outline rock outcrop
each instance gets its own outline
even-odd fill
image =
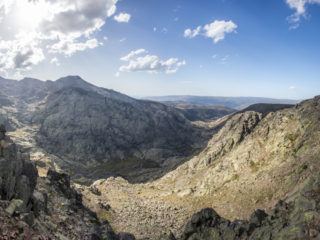
[[[32,207],[32,203],[31,201],[33,192],[37,183],[37,178],[38,174],[35,166],[30,160],[28,155],[21,152],[18,146],[15,145],[6,134],[5,127],[2,125],[0,125],[0,140],[1,144],[0,149],[0,195],[2,200],[10,201],[13,199],[18,199],[22,201],[21,210],[28,212]]]
[[[284,201],[279,201],[274,208],[267,213],[262,210],[256,210],[247,221],[240,220],[230,221],[219,216],[214,210],[209,208],[204,209],[194,215],[187,225],[183,235],[179,240],[210,240],[214,239],[219,240],[258,240],[299,239],[320,239],[320,174],[319,176],[308,179],[299,190],[290,196]],[[162,238],[165,239],[175,239],[171,234],[170,238]]]
[[[5,127],[0,124],[0,137],[1,145],[0,168],[0,239],[84,239],[117,240],[121,239],[118,235],[116,235],[107,221],[100,222],[95,214],[83,206],[82,201],[82,196],[73,189],[70,184],[70,177],[63,173],[58,173],[49,169],[47,178],[38,178],[38,174],[36,166],[30,160],[28,154],[24,154],[19,146],[18,146],[6,135]],[[123,240],[131,239],[127,237]]]

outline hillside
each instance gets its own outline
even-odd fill
[[[91,200],[87,204],[96,210],[102,218],[107,213],[112,225],[119,229],[132,232],[138,236],[148,236],[155,240],[164,229],[171,230],[178,238],[184,231],[185,223],[190,219],[193,213],[209,207],[214,209],[221,216],[227,219],[249,219],[252,213],[257,209],[271,210],[279,199],[285,199],[297,190],[298,186],[302,185],[309,176],[317,176],[320,170],[318,162],[320,154],[319,149],[320,117],[320,96],[313,99],[305,101],[293,107],[273,112],[265,116],[261,113],[251,111],[230,115],[216,121],[215,125],[224,123],[220,131],[212,137],[207,146],[201,153],[158,180],[146,184],[132,185],[123,179],[119,178],[112,178],[97,181],[89,189],[80,187],[85,196]],[[112,210],[107,211],[99,208],[99,203],[110,206]],[[102,194],[97,196],[91,192],[95,189]]]
[[[76,76],[70,76],[54,81],[44,81],[28,78],[18,81],[0,78],[0,87],[6,94],[1,95],[3,99],[0,108],[0,118],[6,124],[8,129],[20,131],[20,135],[32,135],[36,145],[49,154],[53,154],[59,159],[55,162],[61,169],[68,170],[76,178],[82,181],[120,175],[132,181],[143,181],[158,177],[182,163],[191,155],[201,150],[205,145],[213,131],[207,128],[196,125],[187,119],[184,112],[160,103],[142,100],[137,100],[114,91],[97,87]],[[24,132],[28,128],[29,133]]]

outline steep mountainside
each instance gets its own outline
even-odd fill
[[[133,232],[138,236],[149,236],[153,239],[162,232],[164,228],[170,230],[178,237],[183,233],[185,223],[195,212],[208,207],[214,208],[220,216],[231,220],[236,219],[249,219],[250,215],[257,209],[271,209],[279,199],[284,199],[296,190],[296,186],[301,185],[308,176],[318,176],[320,169],[319,165],[320,147],[320,96],[313,99],[304,101],[294,107],[272,112],[265,116],[261,113],[252,111],[230,115],[216,121],[215,125],[225,122],[219,132],[212,137],[207,146],[201,153],[156,181],[145,184],[132,185],[121,178],[111,178],[95,182],[91,187],[101,193],[100,197],[95,195],[89,189],[83,188],[82,192],[91,200],[88,204],[99,212],[100,216],[108,216],[112,224],[123,231]],[[98,201],[111,207],[112,211],[107,211],[99,208]],[[146,218],[150,220],[142,224]],[[109,193],[107,198],[104,193]],[[129,222],[124,219],[134,220]]]
[[[191,155],[199,151],[206,143],[213,131],[209,129],[192,123],[185,117],[184,112],[157,102],[137,100],[111,90],[97,87],[76,76],[70,76],[53,81],[40,81],[35,79],[27,78],[20,81],[9,80],[1,78],[0,83],[1,94],[0,119],[11,131],[15,129],[24,132],[26,128],[32,126],[31,130],[35,130],[36,144],[50,154],[56,155],[61,160],[56,162],[61,168],[70,169],[70,173],[77,179],[91,178],[95,179],[115,175],[121,175],[132,181],[144,181],[160,176],[182,163]]]
[[[263,98],[257,97],[224,97],[216,96],[218,97],[212,96],[190,96],[186,95],[186,96],[180,95],[182,96],[176,95],[178,96],[170,96],[148,97],[144,98],[155,101],[162,102],[169,105],[185,104],[189,104],[204,105],[204,106],[211,105],[222,105],[234,109],[241,110],[253,104],[261,103],[282,104],[295,104],[299,102],[298,100],[282,99]]]
[[[49,96],[43,108],[35,114],[33,121],[40,124],[40,129],[37,141],[39,145],[49,152],[84,164],[86,168],[99,164],[96,168],[95,175],[100,173],[105,177],[111,174],[130,172],[130,168],[160,168],[162,163],[170,157],[179,157],[187,156],[200,147],[205,138],[205,132],[185,119],[183,115],[174,109],[161,104],[145,101],[134,101],[128,102],[104,96],[96,92],[74,87],[68,87],[55,92]]]

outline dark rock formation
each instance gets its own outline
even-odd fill
[[[1,143],[0,160],[0,195],[2,200],[6,200],[10,201],[13,199],[18,199],[22,200],[24,209],[25,208],[26,212],[30,207],[31,201],[31,197],[35,188],[37,182],[37,178],[38,174],[35,166],[30,160],[28,155],[22,153],[18,146],[15,145],[5,134],[5,129],[3,125],[0,128],[0,139]]]

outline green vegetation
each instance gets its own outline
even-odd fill
[[[254,162],[251,160],[249,164],[249,166],[251,170],[252,173],[256,173],[259,169],[259,164]]]

